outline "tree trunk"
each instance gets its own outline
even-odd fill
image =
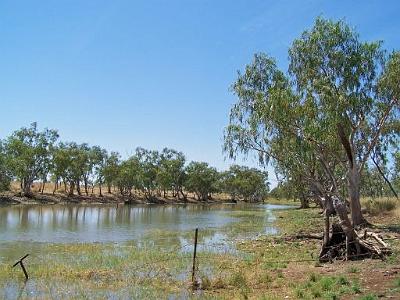
[[[41,194],[45,193],[44,192],[46,182],[47,181],[43,180],[41,191]]]
[[[87,197],[88,195],[88,183],[87,178],[84,178],[84,183],[85,193]]]
[[[23,192],[24,196],[28,197],[32,197],[31,184],[30,180],[26,180],[25,178],[23,186]]]
[[[68,196],[72,196],[74,195],[74,191],[75,185],[73,181],[71,182],[70,183]]]
[[[350,200],[351,217],[353,226],[357,226],[363,224],[365,221],[362,215],[361,209],[360,196],[360,174],[358,171],[357,165],[353,164],[352,168],[350,168],[348,176],[348,188]]]
[[[344,202],[338,197],[334,196],[332,200],[333,200],[333,205],[338,216],[340,221],[339,224],[341,227],[346,236],[346,242],[349,243],[354,243],[357,249],[357,254],[361,253],[360,252],[360,247],[357,239],[357,235],[348,217],[347,210],[347,208]]]
[[[301,205],[300,208],[303,209],[309,208],[309,201],[308,199],[303,192],[302,192],[300,196]]]
[[[102,197],[103,196],[102,193],[102,187],[100,183],[99,186],[99,196]]]
[[[360,172],[359,167],[357,163],[357,158],[355,154],[354,148],[354,144],[352,138],[348,138],[346,134],[342,124],[338,124],[338,135],[342,145],[346,153],[348,161],[348,189],[350,200],[351,217],[352,223],[354,227],[363,224],[365,221],[362,216],[360,200]]]
[[[54,195],[58,187],[58,178],[56,178],[54,184],[53,193],[52,194]]]
[[[79,196],[81,196],[80,182],[81,181],[77,180],[76,185],[76,189]]]
[[[107,185],[108,193],[111,194],[111,184],[108,183]]]

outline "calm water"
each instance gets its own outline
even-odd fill
[[[105,205],[41,205],[0,207],[0,243],[22,241],[26,242],[55,243],[96,242],[117,242],[140,239],[143,235],[152,230],[185,231],[197,228],[215,228],[221,227],[231,222],[236,222],[237,218],[230,216],[229,212],[237,211],[268,210],[267,218],[271,221],[274,219],[273,210],[287,207],[279,205],[225,205],[180,205],[162,206],[152,205],[134,206],[122,205],[118,207]],[[273,233],[275,229],[268,223],[265,231]]]
[[[111,256],[123,256],[128,253],[132,243],[146,251],[150,247],[156,246],[161,252],[179,248],[182,254],[193,252],[193,235],[191,231],[200,228],[198,251],[239,254],[236,249],[234,239],[239,237],[236,231],[230,232],[233,222],[239,222],[238,226],[244,226],[243,238],[250,238],[259,234],[275,234],[279,230],[272,225],[275,219],[274,210],[288,208],[282,205],[155,205],[129,206],[122,205],[118,207],[109,205],[44,205],[0,207],[0,264],[11,265],[20,257],[27,253],[32,254],[28,259],[28,267],[32,264],[46,264],[48,258],[53,261],[65,257],[79,261],[80,257],[61,252],[53,253],[46,248],[51,243],[63,244],[68,243],[98,243],[113,244]],[[43,281],[39,278],[30,279],[25,285],[18,276],[17,280],[9,278],[0,283],[0,299],[33,299],[50,298],[57,299],[80,298],[83,294],[87,298],[118,299],[145,298],[161,298],[165,296],[146,293],[158,293],[155,289],[143,288],[139,285],[115,291],[104,289],[87,290],[85,286],[71,286],[62,282]],[[167,299],[183,299],[190,298],[186,289],[181,293],[170,295]],[[182,281],[187,280],[186,266],[175,275],[170,275]],[[211,276],[212,272],[206,264],[202,264],[203,271]],[[103,252],[108,258],[111,253]],[[83,254],[84,260],[88,254]]]

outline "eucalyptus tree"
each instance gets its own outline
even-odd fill
[[[140,164],[141,173],[140,174],[140,187],[146,198],[150,199],[154,198],[157,187],[158,189],[157,176],[158,172],[159,174],[160,162],[160,155],[158,151],[143,149],[145,148],[138,147],[135,152],[135,156],[138,160]]]
[[[254,168],[249,168],[245,166],[232,165],[229,170],[222,173],[221,176],[222,190],[227,193],[230,194],[233,200],[241,200],[253,202],[262,201],[266,196],[268,192],[269,188],[267,180],[268,176],[267,172],[260,171]]]
[[[164,197],[166,197],[166,191],[172,191],[172,197],[179,197],[180,193],[185,199],[185,196],[182,189],[185,178],[185,157],[183,153],[169,148],[164,148],[160,154],[159,166],[157,174],[157,182],[163,191]]]
[[[132,196],[132,188],[140,189],[142,186],[142,174],[143,170],[141,168],[141,164],[137,156],[133,156],[128,159],[120,163],[117,168],[118,170],[117,176],[114,179],[114,181],[119,190],[121,195],[127,195]]]
[[[357,225],[362,223],[360,199],[360,177],[363,169],[374,150],[379,149],[382,153],[388,144],[395,144],[398,139],[399,108],[400,80],[400,53],[396,52],[388,55],[382,48],[382,42],[361,42],[357,33],[348,26],[342,22],[335,22],[318,19],[313,29],[304,32],[300,39],[296,40],[289,52],[290,58],[290,64],[289,71],[292,76],[304,102],[310,101],[317,114],[322,116],[318,131],[324,130],[337,137],[348,160],[345,162],[348,188],[353,224]],[[335,154],[335,149],[331,140],[323,137],[319,142],[326,143],[325,148]],[[310,136],[321,137],[308,130]]]
[[[91,150],[90,146],[86,143],[83,143],[78,145],[78,149],[79,149],[77,158],[76,158],[79,162],[81,177],[77,180],[76,185],[77,190],[80,196],[81,193],[80,190],[80,182],[83,182],[85,191],[85,194],[88,195],[88,188],[90,177],[92,173],[93,169],[93,163],[91,157]]]
[[[31,186],[34,181],[42,178],[47,175],[52,157],[52,150],[58,137],[57,131],[48,129],[47,128],[40,132],[37,127],[37,123],[33,123],[28,127],[24,127],[12,133],[6,140],[4,145],[7,157],[9,171],[20,181],[23,194],[26,196],[32,196]]]
[[[120,156],[118,152],[112,152],[105,159],[105,161],[104,165],[101,170],[101,173],[104,178],[104,181],[107,186],[107,190],[110,195],[111,193],[111,188],[115,180],[118,175],[119,171]]]
[[[98,146],[93,146],[91,147],[85,143],[78,146],[80,151],[79,159],[81,168],[82,180],[84,184],[85,194],[88,195],[89,193],[88,188],[90,183],[92,186],[92,190],[93,192],[94,185],[102,174],[100,174],[100,170],[104,164],[104,158],[106,155],[106,150],[102,149]]]
[[[108,157],[107,152],[107,151],[98,146],[93,146],[90,150],[90,157],[89,155],[90,163],[90,164],[92,168],[91,174],[92,172],[92,193],[93,195],[93,190],[96,183],[99,187],[99,195],[102,196],[102,184],[104,184],[105,180],[104,174],[103,172],[106,165],[107,158]]]
[[[238,101],[231,110],[230,122],[225,132],[225,149],[232,158],[239,152],[247,154],[250,150],[258,153],[261,163],[268,163],[271,159],[288,178],[298,178],[309,183],[310,189],[325,196],[332,192],[340,191],[340,186],[347,185],[353,226],[363,223],[360,202],[360,177],[367,161],[374,150],[386,151],[388,145],[398,140],[399,105],[398,101],[400,90],[400,55],[397,51],[387,55],[380,42],[362,42],[356,32],[342,21],[337,22],[318,18],[313,27],[294,41],[289,51],[289,70],[286,74],[278,69],[274,60],[264,54],[256,54],[253,62],[247,66],[244,73],[239,73],[238,78],[233,85],[233,91],[238,97]]]
[[[215,168],[211,167],[205,162],[191,162],[186,168],[186,179],[184,185],[187,191],[195,193],[198,199],[205,201],[210,198],[212,193],[218,191],[218,187],[219,174]]]
[[[54,167],[53,172],[58,176],[64,180],[65,188],[67,183],[69,186],[68,196],[72,196],[74,193],[76,187],[76,189],[79,195],[81,195],[80,186],[80,182],[84,175],[84,167],[86,163],[86,154],[82,151],[86,147],[73,142],[69,142],[67,143],[61,143],[57,148],[54,153],[54,157],[53,161]]]
[[[7,190],[10,188],[11,176],[7,164],[7,157],[2,144],[2,142],[0,139],[0,192],[3,191]]]

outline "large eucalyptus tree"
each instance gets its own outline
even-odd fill
[[[12,133],[4,142],[4,147],[7,159],[7,166],[12,175],[20,181],[22,191],[25,196],[32,196],[31,186],[35,180],[44,178],[49,171],[54,145],[58,137],[57,131],[45,128],[43,131],[39,131],[37,127],[37,123],[33,123],[28,127],[24,127]]]
[[[363,223],[360,202],[360,178],[362,171],[371,155],[377,149],[383,153],[399,141],[400,52],[388,53],[382,49],[382,42],[362,42],[355,31],[342,21],[334,21],[318,18],[312,28],[306,31],[294,41],[289,51],[289,70],[285,73],[278,69],[274,60],[264,54],[256,54],[253,61],[238,77],[232,88],[238,99],[231,111],[229,124],[225,132],[225,149],[232,158],[239,152],[244,153],[255,150],[263,164],[273,161],[279,171],[287,176],[308,183],[311,190],[321,193],[336,191],[342,186],[347,185],[353,226]]]

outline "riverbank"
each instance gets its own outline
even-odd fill
[[[231,203],[242,202],[240,201],[232,201],[229,196],[216,194],[210,199],[206,201],[198,200],[191,195],[184,199],[179,199],[176,197],[168,197],[155,196],[150,199],[148,199],[142,195],[134,196],[125,196],[114,193],[112,194],[105,193],[101,196],[97,194],[89,195],[73,195],[71,196],[64,193],[33,193],[32,197],[26,197],[17,192],[13,192],[8,192],[0,193],[0,206],[9,205],[23,205],[46,204],[126,204],[204,204],[227,203]],[[299,203],[292,200],[286,200],[266,199],[266,203],[285,205],[296,205]]]
[[[22,205],[26,204],[30,205],[35,204],[66,204],[70,203],[81,204],[163,204],[194,203],[192,204],[209,203],[232,202],[231,200],[222,198],[216,198],[205,201],[201,201],[188,197],[186,200],[170,197],[165,198],[156,196],[151,199],[147,199],[142,196],[125,196],[114,194],[105,194],[101,196],[97,195],[70,195],[57,193],[55,194],[43,193],[45,194],[35,193],[30,197],[21,196],[20,193],[6,192],[0,194],[0,205],[9,205],[18,204]]]

